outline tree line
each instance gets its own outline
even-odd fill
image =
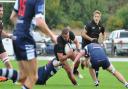
[[[70,26],[72,28],[80,28],[80,29],[84,27],[84,26],[88,21],[92,19],[92,15],[93,11],[98,10],[100,10],[102,13],[102,21],[107,30],[110,31],[117,29],[128,28],[128,9],[127,11],[128,5],[128,0],[46,0],[46,21],[50,28],[61,29],[66,26]],[[10,22],[9,17],[13,8],[13,2],[12,4],[8,3],[4,3],[4,17],[3,19],[5,27],[9,27],[12,26]]]

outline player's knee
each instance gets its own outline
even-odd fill
[[[38,77],[38,75],[36,74],[28,77],[30,77],[30,78],[33,82],[37,81]]]
[[[113,65],[110,65],[109,70],[112,74],[115,74],[116,70]]]

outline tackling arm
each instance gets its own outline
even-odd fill
[[[36,25],[41,31],[42,32],[47,35],[51,37],[52,41],[55,43],[57,43],[55,34],[50,30],[42,16],[44,15],[36,15],[35,19],[36,23]]]
[[[78,54],[75,59],[73,63],[73,66],[74,66],[79,59],[83,56],[85,55],[85,51],[83,50],[79,53]],[[75,67],[73,67],[73,68],[74,68]]]

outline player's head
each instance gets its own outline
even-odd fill
[[[93,13],[93,20],[94,20],[97,25],[101,19],[101,12],[99,10],[95,10]]]
[[[68,41],[69,39],[69,28],[65,28],[63,29],[61,34],[64,40]]]
[[[0,2],[0,18],[4,17],[3,16],[3,6]]]

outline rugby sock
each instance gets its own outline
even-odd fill
[[[29,89],[27,86],[23,85],[22,88],[23,89]]]
[[[95,71],[96,75],[97,80],[98,79],[99,71]]]
[[[2,69],[0,69],[0,76],[7,77],[5,78],[10,79],[14,82],[17,82],[15,81],[19,80],[19,72],[18,74],[17,70],[10,69],[4,68]]]
[[[128,87],[128,82],[125,82],[124,84],[127,89]]]

